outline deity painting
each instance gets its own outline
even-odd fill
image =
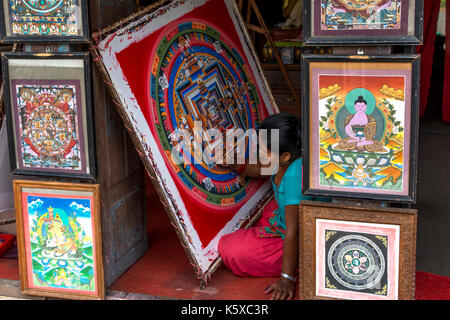
[[[366,29],[400,29],[401,25],[402,0],[321,0],[321,30],[343,30]]]
[[[411,64],[367,63],[312,63],[311,67],[310,133],[311,137],[309,150],[309,187],[312,189],[336,192],[374,194],[396,196],[407,196],[410,190],[410,178],[411,126],[412,109],[411,102]]]
[[[12,80],[14,112],[16,117],[16,138],[19,146],[18,151],[19,168],[24,169],[47,170],[80,173],[86,170],[83,126],[80,81],[41,81]]]
[[[5,16],[7,36],[26,36],[49,37],[75,37],[82,36],[82,16],[81,12],[80,1],[76,0],[2,0],[5,12]]]
[[[101,240],[96,232],[98,223],[97,200],[92,191],[86,191],[97,187],[77,185],[79,191],[73,191],[62,186],[60,190],[55,189],[56,183],[31,182],[17,181],[14,186],[22,185],[20,193],[20,216],[19,220],[21,247],[25,245],[25,256],[20,262],[26,262],[26,283],[23,287],[35,290],[41,290],[64,294],[80,294],[93,297],[98,295],[101,290],[99,281],[102,276],[99,272],[99,249],[98,244]],[[85,189],[81,191],[80,186]]]
[[[316,44],[328,45],[333,44],[352,44],[359,45],[363,43],[372,44],[421,44],[423,37],[423,0],[307,0],[304,4],[308,19],[304,20],[303,38],[304,42],[311,45]]]

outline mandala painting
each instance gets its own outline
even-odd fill
[[[302,201],[300,208],[299,232],[300,236],[299,285],[300,299],[309,300],[328,300],[332,299],[347,300],[414,300],[415,290],[417,218],[417,209],[403,209],[361,204],[356,205],[334,202]]]
[[[46,169],[82,172],[84,163],[84,150],[80,98],[80,81],[64,81],[62,85],[56,82],[40,81],[34,85],[32,81],[12,81],[12,84],[15,95],[15,113],[18,118],[17,138],[21,146],[19,154],[19,166],[23,168]]]
[[[411,127],[413,112],[411,95],[412,89],[412,64],[368,63],[311,63],[311,85],[310,116],[311,121],[310,170],[310,187],[319,190],[408,196],[409,188],[411,168],[410,160],[412,135],[416,134]]]
[[[216,165],[216,152],[225,142],[226,130],[238,129],[242,132],[258,128],[259,123],[268,116],[278,112],[234,2],[230,0],[175,0],[151,13],[123,24],[123,28],[105,36],[98,44],[101,61],[115,90],[120,98],[125,121],[138,138],[138,150],[145,155],[144,163],[150,172],[155,172],[157,187],[162,189],[163,201],[167,201],[174,224],[180,231],[181,238],[198,273],[204,276],[218,256],[217,244],[220,237],[241,227],[258,209],[258,203],[265,201],[270,191],[270,185],[264,181],[240,178],[235,172]],[[193,139],[195,126],[201,126],[203,138],[199,141]],[[202,154],[197,154],[192,151],[191,144],[201,145]],[[248,142],[242,153],[249,157]],[[245,137],[239,134],[238,140]]]
[[[185,165],[171,162],[172,168],[183,182],[181,186],[188,192],[192,191],[196,201],[202,202],[206,205],[231,206],[246,199],[246,195],[254,188],[255,182],[248,179],[242,183],[236,173],[216,166],[214,160],[213,146],[217,140],[213,138],[203,145],[207,156],[195,160],[196,154],[189,154],[190,149],[185,146],[182,138],[179,144],[179,136],[173,144],[173,138],[180,129],[187,129],[191,136],[194,136],[194,122],[199,121],[203,128],[216,129],[223,133],[228,129],[240,129],[245,130],[257,127],[259,122],[258,97],[255,86],[239,53],[221,39],[217,30],[205,24],[189,22],[174,26],[166,41],[162,41],[153,60],[152,70],[156,70],[156,76],[152,75],[151,87],[154,88],[151,98],[152,112],[155,119],[155,130],[165,153],[169,155],[174,147],[178,147],[181,152],[176,155],[194,160],[199,164]]]
[[[374,224],[357,223],[327,220],[316,220],[317,233],[317,262],[316,267],[318,284],[316,288],[318,296],[325,296],[338,298],[359,299],[396,299],[398,269],[399,231],[399,226],[382,226]]]
[[[21,186],[20,197],[22,210],[20,219],[21,235],[21,246],[25,246],[25,256],[21,262],[26,266],[26,283],[24,287],[35,291],[39,290],[62,294],[76,294],[93,297],[98,296],[103,289],[99,287],[102,282],[102,274],[98,269],[101,264],[98,244],[99,240],[97,232],[98,215],[97,210],[97,200],[89,189],[96,189],[91,186],[78,188],[78,191],[72,191],[64,186],[57,190],[54,185],[47,185],[41,182],[35,182],[33,187],[29,182],[15,182],[15,186]]]

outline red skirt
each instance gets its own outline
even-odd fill
[[[283,240],[281,236],[272,237],[262,236],[262,230],[266,227],[270,227],[269,220],[277,206],[275,199],[266,205],[260,218],[253,228],[245,229],[241,229],[233,233],[223,236],[220,240],[218,246],[219,253],[226,267],[239,276],[268,277],[279,277],[282,269],[283,247]]]

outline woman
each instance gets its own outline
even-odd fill
[[[267,146],[260,146],[266,149],[268,158],[279,164],[271,178],[275,198],[264,207],[262,216],[255,226],[249,229],[242,229],[221,238],[218,247],[219,253],[225,265],[235,274],[241,276],[270,277],[281,277],[265,289],[267,294],[273,293],[271,298],[275,300],[292,299],[295,293],[297,268],[298,268],[299,218],[299,202],[310,198],[302,196],[301,124],[299,119],[289,114],[276,114],[264,120],[261,124],[259,129],[267,129]],[[247,165],[242,174],[251,177],[262,177],[260,173],[262,165]],[[271,143],[270,134],[272,130],[279,130],[279,153],[271,152]],[[230,165],[231,170],[237,170],[240,165]]]

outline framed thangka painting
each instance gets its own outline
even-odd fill
[[[6,87],[6,110],[8,117],[9,138],[12,169],[14,174],[43,175],[91,179],[95,177],[94,141],[92,123],[92,114],[90,96],[89,58],[87,53],[80,53],[64,55],[53,55],[42,57],[19,53],[3,53],[2,58]]]
[[[14,184],[15,202],[17,221],[18,247],[22,290],[24,294],[73,299],[104,299],[104,289],[101,235],[99,186],[90,184],[79,184],[15,180]]]
[[[320,44],[400,44],[421,44],[423,35],[423,0],[304,0],[304,14],[303,41],[307,44],[315,45]]]
[[[151,6],[140,16],[125,20],[120,29],[107,29],[92,37],[98,42],[98,64],[105,76],[126,126],[130,129],[132,138],[170,216],[198,276],[206,279],[218,263],[217,245],[221,236],[238,229],[260,210],[261,205],[271,193],[268,181],[249,179],[240,179],[238,174],[217,165],[215,151],[222,149],[228,130],[239,129],[242,133],[236,136],[241,142],[248,130],[256,129],[263,119],[278,111],[234,0],[175,0],[162,7]],[[203,140],[194,139],[196,126],[201,129]],[[191,142],[202,150],[200,156],[191,150]],[[248,143],[242,154],[249,156]]]
[[[300,298],[305,300],[316,299],[384,300],[413,300],[415,293],[415,270],[417,210],[409,209],[365,207],[340,204],[303,201],[300,208]]]
[[[419,56],[408,56],[357,58],[322,56],[303,56],[303,74],[305,86],[303,90],[303,99],[304,150],[303,157],[305,174],[303,182],[305,194],[312,195],[373,199],[391,202],[416,202],[416,182],[418,130]]]
[[[2,18],[0,24],[0,42],[31,42],[40,41],[83,42],[87,42],[89,37],[88,24],[88,9],[86,0],[0,0],[0,6]]]

